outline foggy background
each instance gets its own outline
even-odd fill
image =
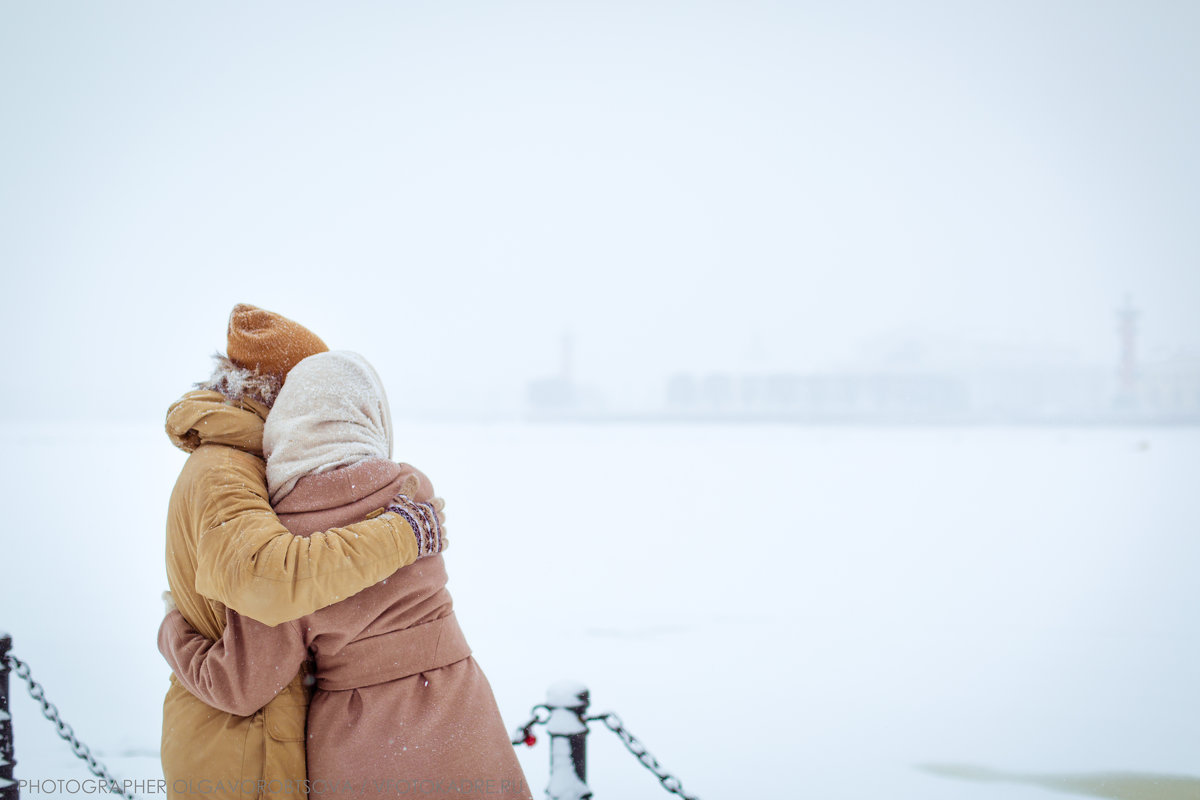
[[[4,418],[158,418],[185,386],[206,376],[232,304],[245,301],[295,317],[336,347],[359,350],[380,368],[399,416],[523,416],[530,408],[530,382],[562,372],[564,336],[570,336],[570,379],[587,390],[592,412],[661,412],[672,375],[862,373],[901,368],[961,370],[994,364],[1090,370],[1100,406],[1110,405],[1120,361],[1116,311],[1128,294],[1138,309],[1137,362],[1186,372],[1184,411],[1200,412],[1198,302],[1200,298],[1200,89],[1200,6],[1190,2],[1054,2],[1031,2],[242,3],[14,2],[0,8],[0,327],[10,345],[0,407]]]
[[[1049,789],[1117,800],[1198,796],[1200,639],[1194,566],[1200,561],[1200,324],[1200,2],[367,2],[44,2],[0,3],[0,332],[7,347],[0,379],[0,625],[82,739],[122,778],[156,779],[167,667],[156,651],[166,500],[184,459],[161,432],[167,406],[209,372],[234,303],[247,302],[288,315],[379,368],[396,418],[396,456],[425,470],[448,503],[450,592],[507,724],[521,723],[553,679],[579,679],[698,796],[1039,800]],[[14,678],[12,694],[19,778],[88,777]],[[589,746],[589,779],[599,798],[665,796],[615,738],[596,725]],[[536,797],[547,783],[546,736],[518,753]]]

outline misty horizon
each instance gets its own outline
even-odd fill
[[[179,392],[206,376],[231,306],[245,301],[294,317],[338,348],[359,351],[378,366],[399,415],[521,408],[528,381],[556,373],[564,331],[573,336],[576,380],[603,388],[612,401],[647,406],[674,372],[821,371],[902,358],[909,340],[1063,354],[1066,360],[1117,369],[1116,311],[1128,295],[1141,310],[1140,359],[1193,358],[1200,348],[1195,310],[1200,294],[1200,164],[1193,147],[1200,138],[1200,7],[1186,2],[956,5],[930,1],[903,4],[736,3],[412,4],[335,9],[311,3],[168,7],[146,2],[8,5],[0,16],[0,237],[0,326],[14,347],[4,378],[0,418],[91,417],[157,420]]]

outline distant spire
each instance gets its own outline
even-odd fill
[[[1131,296],[1127,293],[1122,307],[1117,311],[1120,349],[1118,372],[1118,380],[1117,403],[1119,407],[1128,409],[1136,406],[1136,396],[1138,372],[1136,344],[1137,344],[1137,324],[1140,313],[1135,307]]]

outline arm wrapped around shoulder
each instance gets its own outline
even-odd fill
[[[360,592],[417,559],[420,533],[415,539],[405,517],[386,515],[304,537],[292,535],[279,521],[269,503],[261,458],[230,449],[219,466],[207,471],[192,490],[202,501],[195,525],[201,532],[197,541],[195,591],[271,627],[292,620]]]
[[[415,534],[419,558],[438,554],[446,549],[448,544],[444,523],[444,501],[440,498],[435,498],[430,502],[415,502],[406,494],[399,494],[386,506],[385,511],[398,514],[407,521]]]

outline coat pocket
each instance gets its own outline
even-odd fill
[[[271,703],[264,710],[264,719],[266,732],[273,739],[280,742],[303,742],[306,737],[307,706],[289,705],[279,705]]]
[[[279,742],[304,742],[306,738],[306,726],[311,690],[307,688],[313,682],[309,677],[313,671],[311,662],[306,661],[294,679],[273,699],[263,708],[264,726],[267,735],[272,739]]]

